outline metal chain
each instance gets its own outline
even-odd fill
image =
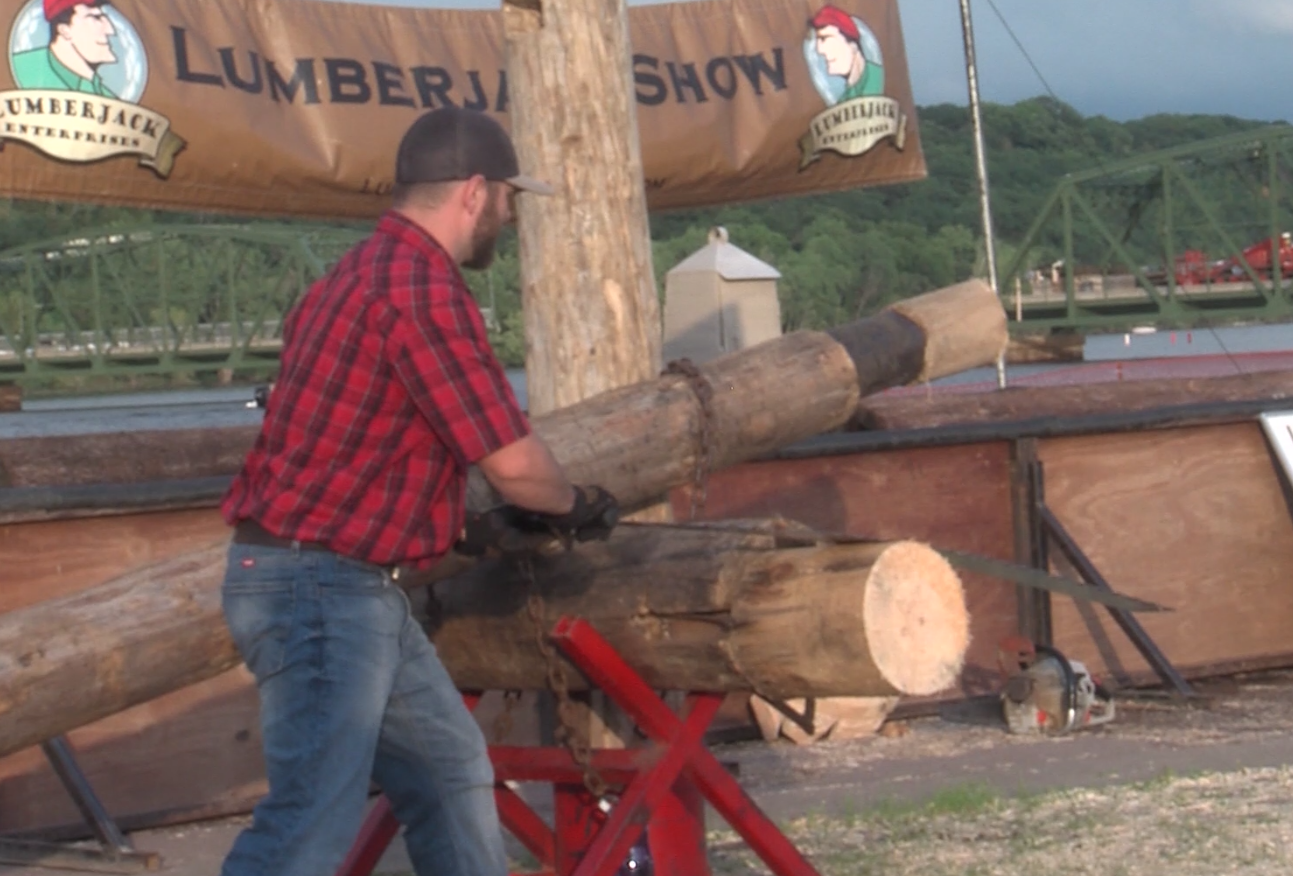
[[[600,799],[606,796],[609,787],[591,763],[591,748],[587,734],[581,731],[578,725],[576,707],[569,694],[569,683],[564,663],[549,640],[545,603],[540,592],[530,557],[518,557],[518,567],[528,580],[530,591],[527,601],[527,612],[533,624],[536,645],[545,662],[547,682],[556,699],[557,725],[553,732],[557,743],[567,748],[577,766],[581,769],[585,787],[594,797]]]
[[[678,375],[685,378],[700,406],[700,416],[695,438],[695,462],[691,492],[690,519],[695,519],[704,508],[707,500],[707,482],[711,467],[714,413],[712,404],[713,389],[707,378],[689,358],[670,361],[664,371],[663,375]]]
[[[495,744],[502,744],[511,733],[514,725],[514,712],[523,693],[518,690],[503,691],[503,709],[495,718],[491,730]]]

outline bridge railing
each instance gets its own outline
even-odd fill
[[[117,374],[215,370],[262,372],[276,368],[283,317],[297,297],[358,239],[360,233],[346,228],[257,225],[161,225],[122,230],[107,229],[23,245],[0,252],[0,380],[26,382],[72,373]]]

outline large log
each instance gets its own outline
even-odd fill
[[[749,690],[773,697],[936,693],[956,681],[968,642],[968,619],[959,578],[937,552],[915,543],[817,545],[764,533],[636,527],[619,532],[609,543],[536,559],[535,578],[552,621],[560,614],[584,615],[658,688],[724,691]],[[0,757],[232,667],[239,658],[219,615],[224,544],[126,574],[90,590],[8,614],[0,623]],[[531,580],[510,563],[495,559],[436,586],[441,608],[432,634],[448,670],[462,688],[537,689],[546,686],[545,664],[536,647],[536,626],[525,610]],[[583,686],[571,668],[572,687]]]
[[[586,617],[656,689],[752,692],[779,699],[805,696],[932,694],[952,686],[960,672],[969,637],[967,613],[959,578],[939,553],[915,542],[838,544],[778,540],[775,530],[740,532],[714,528],[685,529],[665,527],[637,527],[617,533],[608,543],[543,557],[524,567],[496,560],[435,587],[440,609],[433,625],[437,649],[457,684],[470,689],[532,689],[545,687],[547,665],[536,643],[536,621],[528,612],[528,596],[537,589],[545,608],[545,628],[562,615]],[[583,687],[582,678],[570,667],[571,688]]]
[[[700,369],[714,393],[707,415],[690,380],[674,374],[606,393],[536,419],[536,426],[576,482],[602,483],[629,509],[646,506],[668,490],[691,481],[699,456],[708,468],[721,468],[845,424],[853,417],[861,393],[993,362],[1005,341],[1004,315],[996,298],[984,284],[974,283],[930,294],[833,333],[798,332],[714,361]],[[231,668],[237,661],[220,614],[218,588],[223,569],[219,547],[130,574],[66,600],[53,600],[0,617],[0,756]],[[703,452],[696,436],[708,435]]]
[[[6,614],[0,619],[0,757],[166,693],[212,677],[236,665],[239,658],[221,618],[219,582],[223,572],[224,544],[146,567],[85,591]]]

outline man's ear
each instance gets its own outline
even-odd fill
[[[484,210],[489,200],[489,192],[488,183],[482,175],[476,175],[466,180],[460,191],[460,196],[463,200],[462,205],[470,215],[475,216]]]

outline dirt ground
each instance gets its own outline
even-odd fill
[[[1128,694],[1120,698],[1114,723],[1059,739],[1011,736],[981,709],[945,710],[945,717],[908,721],[898,736],[804,747],[749,745],[731,746],[722,756],[738,761],[743,784],[774,816],[824,876],[866,874],[1045,876],[1064,874],[1214,876],[1221,873],[1272,876],[1293,872],[1293,673],[1272,673],[1198,684],[1202,697],[1186,706],[1159,696]],[[710,838],[715,872],[730,875],[767,871],[730,831],[718,830]]]
[[[1187,706],[1148,694],[1119,696],[1114,723],[1059,739],[1009,736],[991,708],[966,705],[944,710],[944,715],[891,723],[888,736],[799,747],[788,742],[728,744],[714,749],[721,760],[736,766],[741,783],[768,814],[782,826],[824,876],[995,874],[1002,876],[1120,876],[1284,875],[1293,871],[1293,671],[1199,684],[1202,697]],[[214,876],[244,818],[137,833],[135,846],[162,854],[162,874]],[[711,812],[711,859],[716,876],[741,876],[768,871]],[[407,875],[411,869],[397,842],[376,872]],[[46,876],[55,871],[0,866],[0,876]]]

